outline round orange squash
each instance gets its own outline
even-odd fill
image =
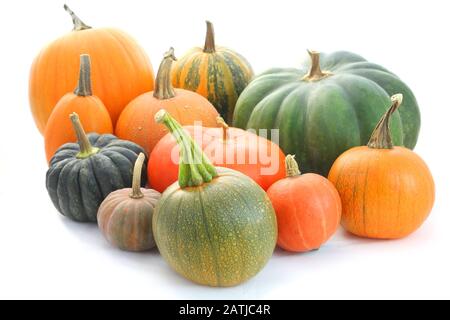
[[[311,173],[305,174],[301,174],[297,163],[291,154],[286,157],[286,167],[287,177],[274,183],[268,190],[267,193],[274,207],[277,216],[278,226],[278,237],[277,244],[282,248],[288,251],[295,252],[306,252],[320,248],[336,231],[340,223],[342,207],[339,195],[332,183],[320,175]]]
[[[91,79],[91,65],[89,55],[80,55],[80,69],[78,85],[73,93],[68,93],[58,102],[49,118],[44,134],[45,140],[45,150],[48,163],[60,146],[66,143],[77,141],[77,137],[71,125],[70,114],[77,113],[85,128],[89,132],[95,132],[100,134],[109,133],[113,133],[113,128],[110,116],[106,108],[100,99],[92,94]]]
[[[173,88],[170,75],[172,64],[175,59],[173,47],[166,53],[161,63],[157,74],[154,91],[145,93],[133,100],[123,111],[117,123],[115,134],[122,139],[132,141],[144,148],[149,156],[154,147],[159,141],[168,131],[164,126],[155,122],[154,117],[159,110],[164,109],[171,113],[176,120],[183,125],[192,125],[196,123],[208,127],[213,127],[217,126],[216,121],[218,114],[214,107],[207,99],[196,93],[186,90]]]
[[[230,128],[220,116],[216,123],[223,128],[211,128],[188,126],[183,128],[198,144],[214,165],[239,171],[249,177],[266,190],[275,182],[286,176],[284,164],[285,155],[275,143],[251,132],[236,128]],[[148,180],[151,187],[160,192],[164,191],[178,179],[180,149],[175,138],[169,133],[160,140],[153,150],[149,160],[148,169]]]
[[[346,230],[358,236],[379,239],[396,239],[406,237],[418,229],[427,218],[433,206],[435,195],[434,181],[429,169],[424,161],[415,152],[403,147],[394,147],[392,141],[389,128],[389,122],[392,115],[402,103],[402,95],[392,96],[392,105],[377,125],[367,146],[353,148],[342,154],[333,165],[328,178],[336,187],[342,199],[343,209],[342,224]]]
[[[76,85],[78,70],[77,58],[82,54],[89,54],[93,63],[92,75],[93,89],[96,95],[102,100],[109,112],[113,123],[114,124],[125,106],[133,99],[143,93],[153,89],[154,85],[154,76],[151,64],[144,50],[128,35],[120,30],[109,28],[92,28],[83,23],[66,5],[65,10],[71,14],[74,25],[73,31],[52,42],[43,49],[35,59],[31,68],[29,83],[29,98],[31,110],[36,124],[40,132],[44,133],[47,121],[53,109],[62,96],[71,91]]]

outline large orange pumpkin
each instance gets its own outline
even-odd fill
[[[75,87],[78,71],[78,57],[83,53],[89,54],[93,62],[92,75],[93,89],[96,95],[102,100],[109,112],[114,125],[125,105],[142,93],[152,90],[154,86],[154,76],[151,64],[143,49],[127,34],[117,29],[105,28],[93,29],[82,22],[66,5],[66,10],[71,14],[74,24],[74,28],[72,32],[63,36],[46,46],[35,59],[31,68],[29,84],[29,97],[31,109],[37,126],[40,132],[44,133],[47,121],[53,109],[60,98]]]
[[[220,116],[217,120],[221,128],[209,128],[188,126],[184,128],[196,141],[214,165],[231,169],[241,172],[251,178],[265,190],[277,181],[285,177],[285,169],[284,165],[285,155],[276,144],[253,133],[236,128],[229,128]],[[179,165],[178,167],[180,150],[174,136],[168,133],[154,148],[149,160],[148,169],[148,177],[151,187],[160,192],[164,191],[178,179]]]
[[[91,67],[89,55],[80,55],[80,70],[78,86],[73,93],[67,93],[56,105],[49,119],[44,133],[45,141],[45,148],[47,160],[49,162],[59,147],[66,143],[77,141],[77,137],[72,127],[69,116],[73,113],[77,113],[85,128],[89,132],[95,132],[100,134],[109,133],[113,133],[113,128],[110,116],[106,108],[100,99],[92,94],[91,79]]]
[[[334,183],[341,197],[343,206],[342,224],[346,230],[358,236],[381,239],[395,239],[405,237],[417,230],[427,218],[433,206],[435,195],[435,190],[433,178],[425,162],[415,152],[403,147],[394,147],[392,141],[389,129],[389,121],[392,115],[400,105],[402,100],[402,95],[392,97],[393,104],[379,122],[367,146],[352,148],[340,156],[333,165],[328,178]]]
[[[202,125],[208,127],[216,126],[216,119],[218,114],[214,107],[207,99],[196,93],[186,90],[173,88],[170,75],[172,64],[175,59],[173,47],[164,56],[164,58],[160,65],[156,79],[155,88],[154,92],[148,92],[141,95],[132,101],[123,111],[117,123],[116,130],[116,134],[119,138],[132,141],[143,147],[149,155],[157,143],[168,131],[164,125],[158,124],[154,121],[154,116],[159,110],[164,109],[168,111],[179,122],[183,125],[192,125],[197,121]]]
[[[273,205],[277,216],[278,226],[278,245],[285,250],[295,252],[306,252],[320,248],[336,231],[339,226],[341,217],[341,201],[338,193],[332,183],[320,175],[311,173],[305,174],[301,174],[297,163],[292,155],[286,156],[286,165],[287,177],[277,182],[270,187],[267,193]]]

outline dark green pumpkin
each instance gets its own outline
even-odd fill
[[[177,139],[181,149],[181,157],[179,181],[167,189],[158,203],[153,220],[153,227],[155,240],[162,256],[178,273],[195,282],[204,285],[225,287],[237,285],[256,275],[267,263],[275,248],[277,236],[277,226],[274,210],[269,199],[261,187],[248,177],[234,170],[214,167],[198,147],[173,118],[163,110],[156,115],[160,122],[165,123]]]
[[[51,199],[57,210],[66,217],[81,222],[96,222],[98,209],[105,198],[113,191],[131,186],[134,164],[139,154],[145,151],[139,146],[129,141],[121,140],[110,134],[101,135],[94,133],[86,135],[76,114],[72,114],[71,118],[78,138],[79,143],[68,143],[59,148],[50,162],[50,166],[46,175],[46,186]],[[142,186],[145,186],[146,180],[145,167],[142,173]]]
[[[328,55],[310,52],[311,59],[306,62],[301,69],[272,69],[256,77],[242,93],[236,105],[233,122],[234,126],[246,129],[279,129],[279,143],[285,154],[295,154],[304,172],[313,172],[327,176],[332,164],[340,154],[354,146],[365,145],[370,138],[371,132],[390,103],[390,96],[397,93],[402,93],[404,97],[404,107],[392,116],[392,132],[394,143],[412,149],[416,144],[420,127],[420,112],[415,98],[411,90],[395,75],[381,66],[369,62],[355,54],[347,52],[336,52]]]

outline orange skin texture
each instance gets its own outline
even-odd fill
[[[338,158],[330,171],[329,178],[336,187],[341,197],[343,205],[343,211],[342,224],[346,230],[358,236],[379,239],[397,239],[405,237],[417,230],[424,222],[429,215],[433,206],[435,197],[435,187],[431,173],[425,162],[416,154],[410,150],[402,147],[395,147],[391,149],[372,149],[364,146],[350,149]]]
[[[90,96],[82,97],[72,93],[67,93],[56,105],[48,121],[44,134],[46,158],[49,163],[58,148],[66,143],[78,141],[76,135],[69,117],[71,113],[76,112],[78,115],[86,133],[95,132],[100,134],[113,133],[113,127],[111,119],[106,108],[99,98],[95,96]]]
[[[35,59],[31,68],[29,83],[29,99],[32,113],[39,131],[43,134],[48,119],[53,109],[62,96],[76,88],[79,71],[79,58],[81,54],[89,54],[92,62],[91,72],[93,91],[104,103],[110,114],[113,124],[115,124],[121,112],[129,102],[142,93],[153,90],[154,86],[154,76],[151,64],[143,49],[127,34],[117,29],[101,28],[79,31],[73,31],[56,40],[43,49]]]
[[[153,149],[160,139],[169,132],[164,125],[155,122],[154,117],[157,112],[162,109],[166,110],[182,125],[192,125],[197,121],[201,121],[202,126],[212,127],[217,126],[217,118],[219,114],[210,102],[203,97],[193,92],[181,89],[174,89],[176,96],[170,99],[160,100],[154,97],[152,92],[145,93],[134,100],[125,108],[118,121],[116,128],[116,135],[122,139],[132,141],[143,147],[147,154],[151,153]]]
[[[286,176],[284,164],[285,160],[285,156],[281,149],[274,143],[266,139],[249,132],[236,128],[229,128],[226,143],[223,139],[223,128],[207,128],[187,126],[184,129],[192,136],[215,166],[226,167],[240,172],[248,176],[261,186],[266,191],[272,184]],[[154,149],[149,159],[148,166],[148,177],[150,186],[154,189],[160,192],[164,191],[171,185],[178,180],[179,147],[172,135],[168,134],[161,139]],[[271,164],[261,159],[258,155],[260,150],[265,150],[263,154],[268,159],[275,159],[278,163],[273,173],[266,175],[260,174],[263,168],[269,168]],[[200,130],[198,135],[195,130]]]
[[[310,173],[293,177],[288,177],[273,184],[267,192],[276,212],[278,224],[278,246],[290,252],[306,252],[320,248],[324,243],[328,241],[338,228],[340,223],[342,207],[340,198],[338,192],[328,180],[320,175]]]

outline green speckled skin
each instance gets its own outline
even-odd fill
[[[417,142],[420,126],[420,114],[417,102],[411,90],[396,76],[379,65],[368,62],[360,56],[347,52],[337,52],[327,55],[322,53],[320,58],[322,70],[332,72],[330,76],[315,82],[303,81],[304,76],[308,74],[311,62],[305,63],[301,69],[272,69],[256,77],[242,93],[236,105],[233,121],[234,126],[245,129],[280,129],[280,146],[286,154],[295,154],[303,172],[313,172],[326,176],[336,158],[345,151],[353,147],[367,144],[371,134],[380,118],[390,106],[390,96],[399,93],[404,95],[403,106],[392,117],[391,130],[394,143],[413,149]]]
[[[206,183],[200,187],[180,189],[177,182],[166,190],[157,206],[153,221],[154,236],[160,252],[164,258],[178,273],[195,282],[204,285],[226,287],[237,285],[256,275],[267,263],[275,248],[277,236],[277,226],[274,210],[265,192],[254,182],[242,174],[233,170],[221,168],[217,168],[219,176],[210,183]]]

